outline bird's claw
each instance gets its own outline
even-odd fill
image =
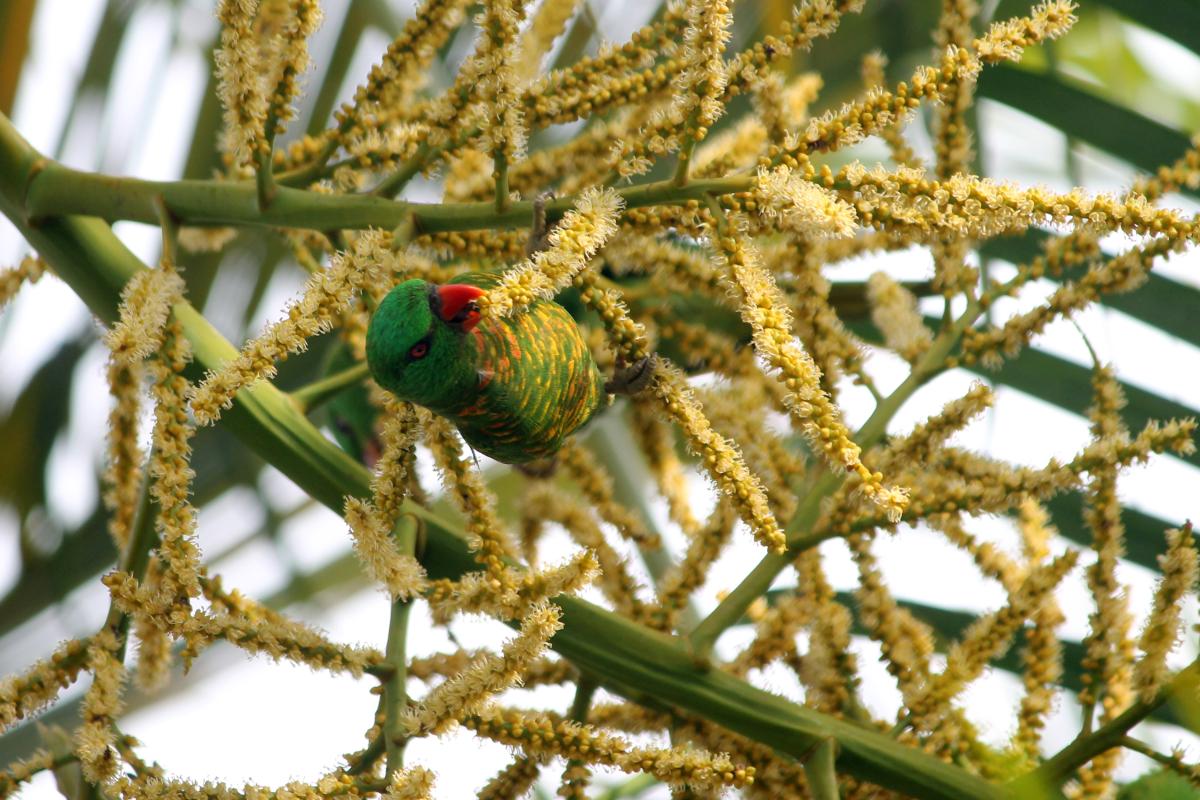
[[[530,256],[547,249],[549,230],[546,217],[546,204],[555,198],[554,192],[543,192],[535,197],[533,201],[533,218],[530,236],[526,244],[526,255]]]
[[[558,461],[556,455],[547,457],[513,465],[519,472],[530,478],[544,479],[552,477],[557,469]]]
[[[613,376],[605,383],[605,390],[609,393],[630,396],[638,394],[647,387],[654,373],[655,357],[651,354],[632,364],[616,369]]]

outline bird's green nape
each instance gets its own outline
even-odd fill
[[[477,351],[470,343],[470,334],[440,319],[434,309],[437,302],[437,286],[415,278],[400,284],[391,290],[381,303],[372,317],[367,334],[367,359],[372,375],[378,384],[400,398],[426,407],[438,413],[451,412],[463,399],[477,392]]]

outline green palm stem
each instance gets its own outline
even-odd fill
[[[256,197],[260,208],[265,209],[269,207],[274,199],[278,189],[273,177],[273,146],[269,146],[265,152],[260,152],[257,156],[255,166],[255,179]],[[268,137],[268,141],[273,141],[273,135]],[[268,119],[269,124],[274,120]]]
[[[697,131],[699,116],[699,108],[695,108],[691,113],[686,123],[684,136],[678,154],[676,166],[672,179],[675,185],[681,187],[687,185],[692,161],[697,144]]]
[[[120,556],[117,568],[136,577],[139,581],[143,579],[150,561],[150,554],[159,541],[156,525],[156,517],[149,487],[150,481],[149,464],[154,452],[151,452],[144,468],[138,506],[131,527],[130,538]],[[105,624],[115,632],[119,642],[119,648],[116,654],[117,661],[122,662],[127,651],[130,616],[117,608],[115,601],[111,601]]]
[[[266,115],[263,132],[263,145],[255,155],[255,181],[257,201],[260,208],[265,209],[269,207],[275,198],[277,187],[274,177],[274,142],[279,126],[280,105],[279,101],[281,98],[277,88],[272,92],[271,99]],[[290,70],[291,66],[284,66],[285,71]]]
[[[682,640],[651,631],[577,598],[565,596],[554,599],[563,612],[564,629],[551,640],[555,650],[601,680],[607,688],[628,697],[653,696],[658,702],[674,705],[769,746],[784,755],[802,759],[819,742],[832,737],[839,742],[838,768],[860,779],[928,800],[997,799],[1013,797],[1010,791],[875,732],[787,701],[724,672],[698,665]],[[133,273],[145,268],[100,218],[56,215],[47,205],[31,216],[24,190],[48,164],[0,116],[0,210],[103,322],[116,319],[121,289]],[[282,471],[305,492],[334,511],[341,511],[345,496],[370,497],[369,473],[327,439],[302,415],[288,396],[265,381],[238,392],[234,405],[224,413],[221,423],[261,457]],[[422,507],[406,501],[404,511],[424,521],[428,537],[424,563],[431,577],[456,578],[476,567],[463,532]],[[180,302],[173,310],[194,350],[189,375],[194,379],[234,358],[237,352],[190,303]],[[123,180],[116,180],[104,205],[110,212],[131,198],[122,191]],[[281,189],[279,198],[262,216],[269,217],[289,207],[288,192]],[[514,222],[528,223],[532,210],[513,204]],[[94,190],[106,180],[80,173]],[[204,186],[218,197],[231,187]],[[653,185],[634,188],[644,193],[665,188]],[[168,193],[174,184],[157,184],[160,193]],[[188,221],[171,202],[167,202],[176,216]],[[253,188],[246,195],[253,209]],[[317,227],[329,229],[328,220]]]
[[[173,218],[181,224],[198,226],[239,225],[300,228],[318,230],[381,228],[392,231],[411,214],[417,233],[527,227],[533,218],[533,201],[510,202],[506,210],[497,212],[493,201],[431,204],[396,201],[370,195],[330,195],[279,185],[270,206],[260,210],[254,182],[205,180],[149,181],[76,170],[34,154],[37,165],[26,174],[27,186],[9,188],[21,194],[13,199],[30,219],[68,214],[95,216],[109,221],[126,220],[158,225],[160,215],[154,204],[160,196]],[[710,194],[725,194],[749,190],[755,180],[751,175],[695,181],[681,188],[666,180],[617,189],[629,208],[659,205],[682,205]],[[568,196],[546,203],[547,219],[556,220],[573,207],[576,198]],[[0,140],[21,139],[7,118],[0,114]]]
[[[1032,772],[1014,781],[1011,785],[1015,792],[1045,791],[1049,787],[1057,788],[1074,774],[1076,770],[1098,755],[1116,747],[1127,746],[1128,732],[1163,704],[1175,697],[1193,698],[1200,687],[1200,658],[1179,671],[1150,701],[1139,699],[1118,716],[1091,732],[1080,735],[1059,752]]]
[[[402,165],[394,172],[386,177],[372,190],[371,195],[383,198],[392,198],[399,194],[412,179],[417,175],[437,156],[446,150],[445,146],[432,146],[427,142],[423,142],[418,148],[413,157]]]
[[[577,681],[575,693],[568,714],[568,719],[581,724],[586,724],[591,704],[598,686],[598,681],[586,674],[582,674]],[[564,774],[571,769],[583,763],[576,759],[571,759],[567,761]]]
[[[647,774],[640,774],[607,790],[599,796],[599,800],[620,800],[626,798],[638,797],[644,792],[659,783],[654,776]]]
[[[1140,754],[1156,762],[1165,769],[1174,771],[1188,777],[1186,773],[1180,773],[1181,763],[1173,757],[1159,752],[1150,745],[1138,739],[1128,736],[1123,736],[1120,741],[1120,746]]]
[[[342,370],[307,384],[291,392],[290,396],[302,413],[308,414],[348,387],[359,384],[369,376],[369,368],[365,360]]]
[[[820,513],[821,502],[843,484],[844,476],[826,471],[805,496],[786,526],[788,549],[784,554],[770,553],[747,575],[689,635],[689,642],[699,658],[707,657],[719,636],[728,628],[741,619],[751,604],[766,592],[781,572],[790,565],[799,554],[835,535],[811,530]],[[939,333],[904,381],[876,407],[873,413],[854,436],[854,440],[865,450],[880,441],[886,433],[886,427],[905,402],[922,386],[945,369],[948,357],[966,329],[971,326],[984,309],[979,302],[969,302],[966,309],[950,328]]]
[[[391,608],[385,655],[385,659],[391,671],[384,686],[385,719],[384,732],[386,759],[386,774],[389,778],[395,773],[403,769],[403,754],[408,738],[403,724],[408,702],[406,690],[407,670],[406,642],[408,622],[412,605],[412,599],[395,600]],[[416,550],[419,522],[415,517],[406,514],[398,520],[394,533],[399,553],[412,556]]]
[[[810,792],[814,800],[839,800],[840,796],[835,768],[836,750],[836,742],[831,739],[825,739],[819,743],[804,762],[804,768]]]
[[[505,211],[510,203],[509,192],[508,159],[502,151],[497,151],[494,155],[494,176],[495,190],[494,207],[497,214]]]

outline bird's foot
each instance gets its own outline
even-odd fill
[[[535,197],[533,201],[533,219],[530,236],[526,244],[526,255],[531,256],[547,249],[550,229],[547,224],[546,213],[546,204],[555,198],[554,192],[544,192]]]
[[[527,477],[539,479],[544,479],[552,477],[555,473],[558,465],[558,460],[556,456],[551,456],[513,465],[517,470]]]
[[[630,396],[638,394],[648,386],[655,371],[655,356],[651,354],[630,365],[617,368],[612,377],[605,384],[605,390],[609,393]]]

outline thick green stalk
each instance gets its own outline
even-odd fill
[[[820,742],[804,762],[804,768],[810,792],[814,800],[839,800],[840,796],[835,765],[836,755],[836,741],[829,739]]]
[[[174,218],[186,225],[244,225],[303,228],[317,230],[381,228],[392,231],[411,213],[419,233],[500,228],[527,227],[533,218],[533,201],[510,202],[504,210],[497,210],[495,202],[424,204],[395,201],[371,195],[331,195],[278,185],[268,208],[260,208],[255,183],[248,181],[186,180],[167,182],[123,178],[76,170],[42,158],[37,169],[28,175],[23,199],[14,197],[31,219],[69,214],[96,216],[109,221],[126,220],[158,224],[157,198],[161,197]],[[723,194],[748,189],[752,178],[725,178],[693,182],[682,188],[668,180],[618,189],[628,207],[684,204],[711,194]],[[563,197],[546,204],[548,220],[557,220],[574,205],[574,197]],[[0,114],[0,136],[18,136],[8,120]]]
[[[1123,745],[1129,731],[1175,695],[1194,696],[1200,685],[1200,659],[1182,670],[1150,701],[1138,700],[1120,715],[1090,733],[1078,737],[1034,771],[1013,782],[1013,790],[1018,793],[1035,789],[1045,791],[1047,786],[1057,788],[1079,768],[1100,754]]]
[[[632,698],[652,697],[658,702],[679,707],[798,759],[830,736],[840,743],[839,767],[851,775],[912,796],[931,800],[996,799],[1012,796],[1008,791],[878,733],[794,704],[725,673],[699,667],[681,640],[653,632],[577,598],[559,597],[565,626],[551,642],[558,652],[601,680],[606,687]],[[34,224],[22,200],[41,157],[0,117],[0,209],[102,321],[115,319],[122,287],[131,275],[144,268],[100,218],[50,216],[44,210]],[[289,397],[267,382],[239,391],[234,405],[222,416],[222,424],[315,499],[340,513],[345,496],[369,497],[369,473],[327,439],[299,411]],[[476,567],[462,532],[422,507],[406,502],[403,510],[423,521],[428,535],[424,562],[432,577],[456,577]],[[173,308],[194,351],[189,373],[194,378],[231,360],[237,351],[187,302]],[[282,192],[267,214],[274,213],[288,193]]]
[[[291,397],[303,413],[309,413],[345,389],[361,382],[369,376],[369,365],[365,362],[359,362],[350,367],[317,380],[291,392]]]
[[[628,780],[609,789],[599,796],[599,800],[617,800],[628,797],[637,797],[652,787],[658,784],[658,780],[653,775],[645,774],[640,774]]]

